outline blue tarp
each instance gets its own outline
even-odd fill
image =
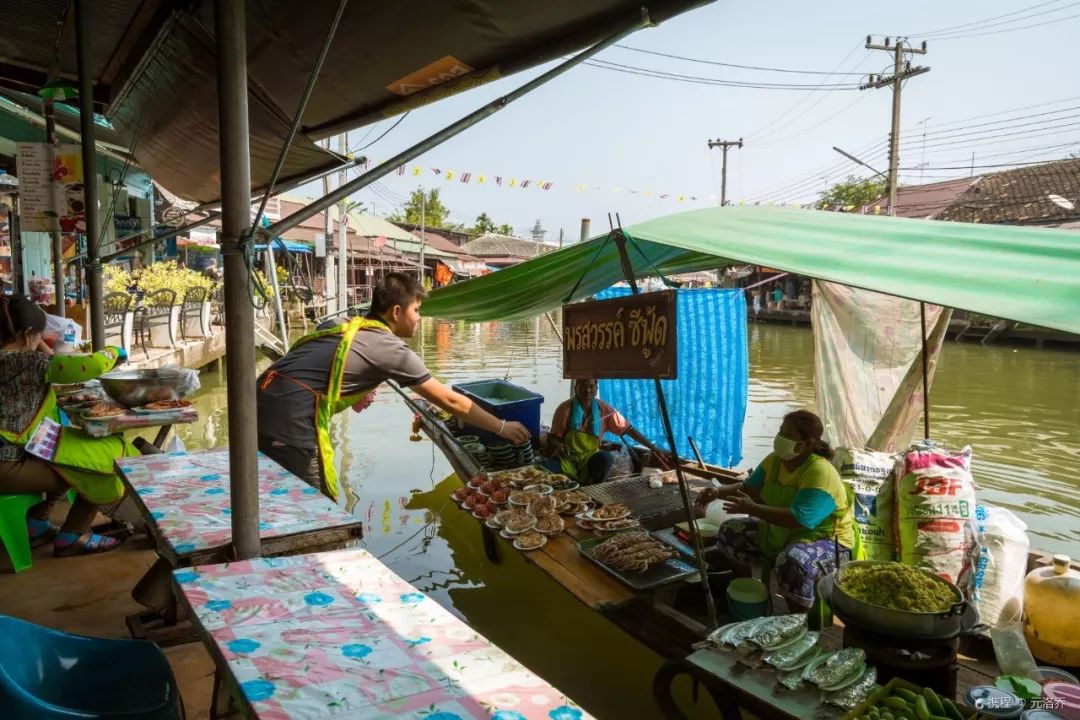
[[[706,462],[730,468],[742,460],[742,434],[748,395],[747,311],[743,293],[739,290],[709,289],[678,289],[677,294],[678,380],[662,381],[680,457],[694,458],[687,437],[692,436]],[[637,430],[662,448],[667,446],[652,380],[600,380],[599,395],[627,417]],[[598,294],[597,300],[630,295],[629,287],[613,287]]]
[[[277,240],[273,243],[273,248],[275,252],[280,252],[282,242],[286,250],[291,253],[312,253],[312,247],[304,243],[289,240],[281,239],[279,243]],[[266,244],[256,244],[253,248],[257,251],[261,251],[266,250]]]

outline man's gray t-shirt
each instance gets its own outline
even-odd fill
[[[300,383],[319,393],[326,393],[334,356],[340,341],[340,336],[329,336],[308,341],[298,346],[272,365],[270,369],[289,377],[276,377],[262,390],[263,376],[259,377],[258,408],[258,433],[295,447],[313,448],[317,446],[315,428],[315,395]],[[350,347],[342,384],[342,396],[372,389],[389,378],[404,388],[430,380],[431,375],[418,356],[398,337],[387,331],[362,329],[356,335]]]

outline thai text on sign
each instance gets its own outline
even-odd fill
[[[673,379],[677,376],[676,310],[675,293],[671,290],[605,300],[582,302],[563,306],[563,357],[564,378],[650,378]]]

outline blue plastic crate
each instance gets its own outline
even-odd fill
[[[452,385],[452,389],[466,396],[496,417],[510,422],[515,421],[525,426],[532,435],[534,443],[538,440],[540,429],[540,407],[544,400],[543,396],[527,389],[501,379],[492,379]],[[497,435],[463,422],[465,434],[476,434],[486,443],[504,442]]]

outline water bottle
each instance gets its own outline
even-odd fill
[[[69,351],[75,349],[76,331],[74,322],[70,318],[67,322],[63,336],[63,343]]]

